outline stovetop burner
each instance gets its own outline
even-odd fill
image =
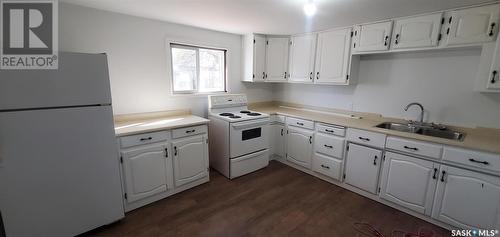
[[[247,113],[248,116],[259,116],[262,114],[258,113],[252,112],[251,113]]]
[[[236,116],[232,113],[220,113],[222,114],[218,114],[221,116]]]
[[[242,118],[240,117],[242,116],[232,115],[234,116],[229,116],[229,118],[234,119]]]
[[[252,111],[244,110],[239,112],[245,114],[250,114],[251,112]]]

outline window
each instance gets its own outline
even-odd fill
[[[226,50],[185,45],[177,44],[170,44],[172,65],[172,79],[173,93],[201,93],[222,92],[226,92]]]

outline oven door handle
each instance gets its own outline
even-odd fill
[[[248,128],[257,127],[259,126],[268,124],[269,122],[268,120],[265,120],[261,121],[257,121],[245,122],[237,123],[230,125],[235,129],[239,129],[237,130]]]
[[[266,151],[267,153],[267,149],[259,151],[253,153],[241,156],[241,157],[230,159],[232,162],[236,162],[249,159],[259,156],[265,153]]]

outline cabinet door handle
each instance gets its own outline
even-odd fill
[[[145,138],[140,138],[140,141],[143,141],[152,140],[152,137],[149,137]]]
[[[361,136],[357,138],[364,141],[370,141],[370,139],[369,138],[361,137]]]
[[[399,39],[400,35],[398,34],[396,34],[395,41],[396,46],[399,42]]]
[[[284,79],[288,78],[287,77],[287,72],[284,72]]]
[[[387,46],[388,44],[388,42],[389,36],[385,36],[384,42],[384,46]]]
[[[318,80],[320,76],[318,71],[316,74],[316,79]]]
[[[419,149],[415,147],[410,147],[405,145],[404,148],[410,150],[418,151]]]
[[[470,158],[469,161],[474,163],[478,163],[486,165],[489,165],[489,162],[488,161],[484,161],[476,160],[472,158]]]
[[[168,148],[165,148],[165,157],[168,158]]]
[[[330,167],[322,164],[321,167],[328,169],[330,169]]]
[[[378,158],[378,156],[375,156],[373,162],[373,163],[376,167],[377,163],[378,162],[376,162]]]
[[[434,168],[434,172],[432,177],[433,179],[437,179],[437,177],[438,169],[436,168]]]
[[[310,72],[310,80],[313,80],[313,72]]]
[[[492,83],[490,84],[494,84],[496,81],[496,76],[498,72],[495,70],[492,72],[492,77],[490,82]]]
[[[174,146],[174,156],[177,156],[178,152],[177,154],[177,148],[178,147]]]
[[[184,132],[187,133],[187,134],[195,132],[195,129],[191,130],[188,130]]]
[[[445,182],[445,179],[446,171],[442,170],[444,171],[442,171],[441,182]]]
[[[284,134],[284,129],[281,129],[281,136],[285,135]]]
[[[312,136],[310,136],[309,139],[309,143],[312,144]]]
[[[487,34],[491,37],[494,36],[494,30],[496,23],[492,22],[494,23],[491,23],[490,28],[489,34]]]
[[[325,143],[324,147],[328,148],[333,149],[333,146],[329,145],[326,145]]]
[[[262,79],[265,79],[265,72],[263,72],[262,75]]]

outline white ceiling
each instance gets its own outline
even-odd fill
[[[395,17],[405,16],[487,2],[492,0],[314,0],[317,4],[318,11],[314,17],[308,19],[303,12],[303,5],[308,0],[60,0],[65,2],[132,15],[193,26],[215,30],[240,34],[245,33],[286,34],[298,33],[322,30],[334,27],[343,26]]]

